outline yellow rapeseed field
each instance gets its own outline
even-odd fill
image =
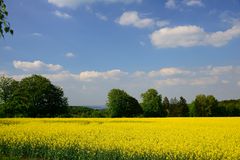
[[[89,119],[85,118],[73,118],[69,119],[61,118],[45,118],[43,119],[0,119],[0,156],[13,156],[23,158],[61,159],[217,159],[215,160],[223,159],[236,160],[240,159],[240,118],[148,118],[118,118],[114,119],[108,118],[104,119],[96,118]]]

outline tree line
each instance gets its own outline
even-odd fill
[[[113,89],[109,91],[107,98],[107,108],[103,109],[92,109],[88,107],[73,106],[69,106],[67,98],[64,95],[62,88],[52,84],[50,80],[40,75],[33,75],[17,81],[12,78],[4,76],[0,76],[0,117],[190,117],[228,116],[240,116],[240,100],[229,100],[219,101],[212,95],[197,95],[195,99],[192,103],[188,104],[185,98],[181,96],[179,99],[175,98],[168,99],[168,97],[163,98],[161,94],[160,95],[156,89],[149,89],[145,92],[141,94],[141,104],[138,100],[131,96],[126,91],[119,89]]]
[[[107,104],[109,111],[109,115],[112,117],[172,117],[207,117],[230,116],[240,116],[240,100],[229,100],[219,101],[212,95],[205,95],[203,94],[197,95],[195,99],[192,103],[188,104],[185,98],[181,96],[178,100],[175,96],[175,98],[171,98],[170,100],[166,97],[162,98],[162,95],[158,93],[158,91],[154,89],[149,89],[145,92],[141,94],[142,103],[140,103],[133,97],[128,94],[123,90],[119,89],[112,89],[108,94],[108,100]]]

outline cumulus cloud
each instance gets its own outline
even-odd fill
[[[69,52],[64,55],[68,58],[71,58],[75,56],[74,53],[70,52]]]
[[[170,67],[147,71],[138,71],[130,73],[122,71],[118,69],[103,71],[83,71],[79,73],[73,73],[69,71],[60,70],[56,72],[43,72],[42,75],[50,79],[53,83],[63,87],[66,95],[70,100],[70,104],[73,104],[73,100],[77,104],[81,104],[84,102],[87,104],[104,104],[106,101],[106,96],[109,90],[113,88],[121,88],[132,94],[134,96],[138,97],[143,92],[149,88],[154,88],[159,89],[159,91],[162,95],[171,97],[178,96],[185,96],[188,100],[200,93],[209,93],[226,98],[234,98],[240,94],[240,91],[237,85],[240,87],[240,66],[203,66],[205,67],[189,68],[184,68]],[[11,76],[18,80],[30,75],[32,73],[28,73],[24,74]],[[26,68],[38,68],[39,64],[34,66],[29,66]],[[151,76],[148,75],[151,73],[156,73]],[[45,68],[46,66],[40,68]],[[0,72],[0,74],[5,72]]]
[[[70,8],[74,8],[72,9],[76,8],[81,5],[86,5],[94,3],[122,3],[128,4],[129,3],[139,3],[143,1],[141,0],[48,0],[48,4],[49,3],[61,8],[65,7]]]
[[[205,32],[203,28],[196,26],[192,25],[184,26],[179,26],[171,28],[168,27],[162,28],[158,30],[153,32],[150,36],[151,41],[154,46],[158,48],[167,48],[184,47],[188,47],[199,46],[208,45],[216,47],[220,47],[227,44],[229,41],[237,37],[240,37],[240,24],[236,24],[231,28],[225,31],[219,31],[211,33]]]
[[[167,0],[165,4],[165,7],[169,9],[176,9],[177,7],[176,1],[174,0]]]
[[[144,18],[140,17],[139,13],[136,11],[125,11],[116,21],[117,23],[123,26],[133,26],[139,28],[144,28],[153,26],[162,27],[166,26],[170,24],[170,22],[166,20],[155,20],[151,18]]]
[[[58,71],[62,69],[63,67],[61,65],[47,64],[41,61],[37,60],[32,62],[24,61],[18,61],[14,60],[13,62],[13,66],[17,69],[19,69],[27,72],[36,71],[40,71],[44,70],[51,71]]]
[[[191,85],[206,85],[204,86],[208,85],[215,84],[218,82],[219,78],[216,76],[212,76],[214,77],[202,77],[196,78],[192,80],[189,80],[188,84],[189,83]]]
[[[78,80],[79,76],[78,78],[78,74],[74,74],[68,71],[61,71],[61,72],[53,74],[46,74],[42,75],[54,81],[65,81],[69,79],[71,79]]]
[[[200,7],[204,6],[203,2],[201,1],[203,0],[184,0],[183,3],[188,6],[196,6]]]
[[[166,0],[165,4],[165,8],[172,9],[181,9],[185,6],[192,7],[202,7],[204,6],[204,2],[203,4],[202,0],[182,0],[182,3],[178,3],[178,4],[176,3],[180,1],[178,0],[179,1],[173,0]]]
[[[156,85],[160,87],[163,86],[170,86],[183,85],[200,86],[205,86],[215,84],[219,81],[218,77],[200,77],[198,78],[189,79],[183,78],[171,78],[162,80],[158,80],[156,83]]]
[[[69,19],[73,17],[72,16],[66,13],[62,12],[58,10],[57,10],[53,12],[55,16],[65,19]]]
[[[158,87],[165,86],[172,86],[179,85],[183,85],[187,84],[187,80],[178,78],[171,78],[173,79],[169,79],[159,80],[157,81],[156,84]]]
[[[214,67],[209,67],[209,72],[208,70],[209,74],[214,75],[220,75],[225,73],[229,73],[233,72],[234,69],[233,66],[218,66]]]
[[[121,15],[119,19],[118,19],[115,21],[121,25],[126,26],[131,25],[138,28],[143,28],[148,27],[154,25],[154,20],[149,18],[140,18],[138,12],[136,11],[127,11],[125,12]]]
[[[90,71],[87,71],[81,72],[79,76],[80,80],[87,81],[93,81],[91,80],[99,78],[104,79],[113,79],[118,80],[119,78],[120,77],[124,75],[129,74],[118,69],[114,69],[116,70],[105,71],[107,72]]]
[[[135,78],[142,77],[146,76],[146,73],[142,71],[137,71],[133,73],[132,76],[133,77],[137,77]]]
[[[151,71],[147,74],[151,77],[164,76],[180,75],[185,75],[190,73],[190,71],[185,70],[178,68],[172,67],[168,67],[170,68],[163,68],[157,71]]]

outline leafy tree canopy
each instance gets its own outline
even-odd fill
[[[144,115],[144,116],[149,117],[156,117],[163,116],[164,112],[163,111],[162,100],[162,96],[159,94],[158,93],[155,89],[150,89],[146,91],[147,92],[141,94],[142,100],[142,104],[141,104],[143,109]]]
[[[14,32],[10,25],[10,24],[7,20],[8,13],[7,8],[3,0],[0,0],[0,38],[3,37],[4,37],[4,33],[8,33],[13,34]]]
[[[113,117],[131,117],[136,116],[142,113],[142,111],[141,107],[136,99],[127,94],[124,90],[116,89],[112,89],[108,94],[108,100],[107,105],[109,109],[112,118]]]
[[[9,117],[17,116],[34,117],[54,117],[66,113],[68,105],[67,99],[64,95],[63,90],[59,87],[55,86],[46,78],[39,75],[33,75],[25,78],[20,81],[21,82],[16,83],[13,79],[1,77],[0,84],[6,84],[4,85],[0,85],[1,95],[3,103],[2,107],[6,116]]]

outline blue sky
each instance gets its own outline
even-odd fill
[[[49,78],[55,84],[63,87],[65,94],[69,99],[69,103],[73,105],[98,105],[105,104],[108,91],[112,88],[121,88],[140,100],[140,94],[150,88],[156,88],[163,96],[174,97],[185,96],[190,103],[196,95],[202,93],[215,95],[219,99],[239,98],[240,92],[240,4],[240,0],[120,0],[19,0],[6,2],[9,12],[9,20],[15,32],[14,36],[9,35],[0,41],[0,74],[5,74],[19,80],[34,73],[41,74]]]

